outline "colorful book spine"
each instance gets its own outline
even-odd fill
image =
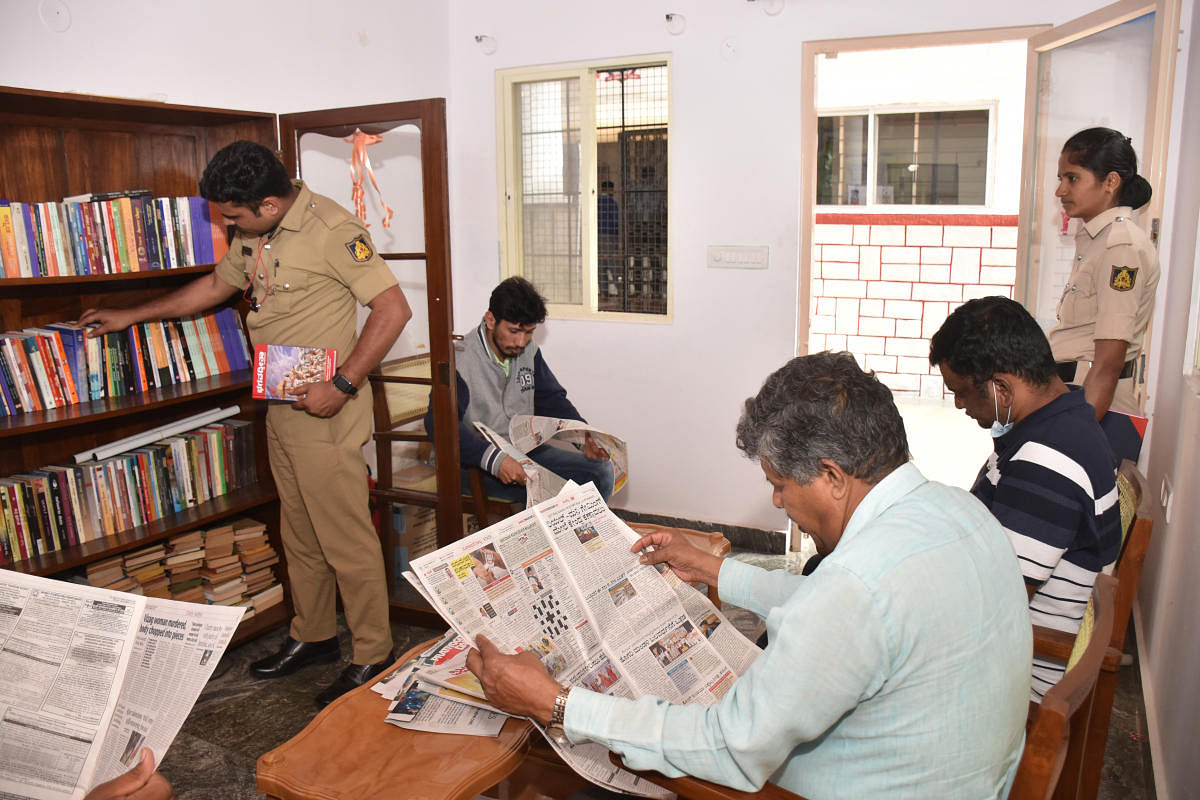
[[[17,278],[21,276],[20,264],[17,253],[17,246],[12,214],[9,200],[0,198],[0,261],[2,261],[4,278]]]

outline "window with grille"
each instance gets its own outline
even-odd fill
[[[498,84],[500,93],[503,211],[502,259],[505,274],[520,274],[530,280],[554,307],[554,312],[578,316],[626,313],[665,315],[669,313],[668,218],[669,65],[663,63],[590,65],[500,71]]]
[[[818,116],[817,203],[825,205],[986,205],[988,201],[991,113],[988,108],[946,111],[875,112]]]

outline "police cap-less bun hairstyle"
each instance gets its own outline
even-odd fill
[[[1104,127],[1095,127],[1080,131],[1069,138],[1062,149],[1071,163],[1088,169],[1101,181],[1111,172],[1115,172],[1122,180],[1117,199],[1117,204],[1135,209],[1142,207],[1152,198],[1152,188],[1148,181],[1137,173],[1137,157],[1133,149],[1131,139],[1118,131]]]

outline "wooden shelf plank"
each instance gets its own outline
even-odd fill
[[[274,483],[267,478],[252,487],[231,492],[194,507],[151,523],[40,556],[4,565],[6,568],[38,575],[50,575],[144,546],[202,526],[214,521],[258,507],[277,498]]]

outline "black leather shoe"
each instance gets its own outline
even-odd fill
[[[335,663],[341,656],[337,637],[315,642],[299,642],[288,636],[277,653],[250,664],[250,673],[253,677],[265,679],[283,677],[311,664]]]
[[[388,659],[380,663],[368,665],[351,664],[345,668],[336,680],[316,697],[318,707],[323,708],[342,695],[366,683],[386,670],[395,660],[393,656],[389,655]]]

